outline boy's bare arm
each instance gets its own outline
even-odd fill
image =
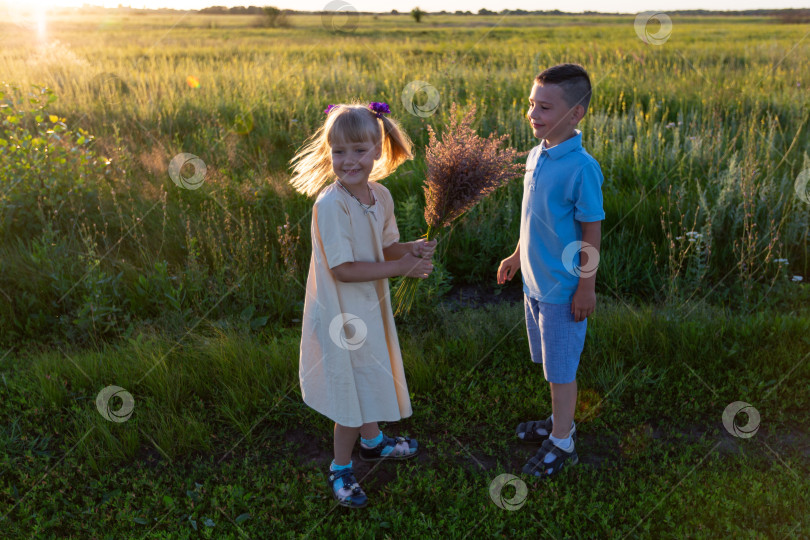
[[[497,284],[504,284],[513,278],[520,267],[520,243],[519,241],[513,254],[503,260],[499,266],[497,273]]]
[[[580,252],[580,267],[581,271],[578,287],[572,299],[571,311],[577,323],[591,315],[595,309],[596,298],[595,294],[596,270],[598,265],[601,241],[601,221],[594,222],[581,222],[582,234],[582,246]]]

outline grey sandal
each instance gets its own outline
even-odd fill
[[[516,435],[521,441],[531,443],[538,443],[547,440],[552,431],[552,424],[551,417],[544,420],[523,422],[518,425],[516,429]],[[573,422],[569,435],[576,443],[576,424]]]
[[[548,478],[556,474],[564,468],[573,466],[578,463],[578,456],[572,441],[572,447],[570,452],[557,447],[550,439],[546,439],[534,456],[532,456],[522,469],[523,474],[529,474],[536,477]],[[554,460],[548,463],[544,462],[545,458],[549,453],[555,456]]]

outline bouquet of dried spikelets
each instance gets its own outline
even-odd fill
[[[482,199],[512,178],[521,175],[522,165],[514,162],[518,152],[510,148],[501,148],[508,136],[497,137],[493,134],[486,138],[480,137],[471,126],[477,110],[474,104],[460,121],[456,114],[456,103],[451,106],[451,119],[439,142],[432,127],[428,125],[429,143],[426,153],[427,171],[424,189],[426,203],[425,218],[428,228],[424,237],[429,241],[434,239],[442,228],[449,226]],[[397,314],[409,312],[416,294],[419,278],[405,277],[400,284],[395,296]]]

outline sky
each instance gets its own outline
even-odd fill
[[[271,5],[284,9],[315,11],[326,10],[328,4],[348,4],[358,11],[386,12],[395,9],[401,12],[407,12],[417,6],[426,11],[445,11],[468,10],[476,12],[483,7],[496,12],[505,9],[548,10],[558,9],[568,12],[596,11],[630,13],[652,10],[667,11],[697,9],[730,10],[789,8],[810,8],[809,0],[714,0],[707,8],[707,3],[694,0],[616,0],[608,4],[602,0],[568,0],[558,3],[533,0],[251,0],[246,1],[220,0],[209,1],[191,0],[25,0],[5,0],[12,6],[22,4],[33,7],[76,7],[85,3],[107,7],[115,7],[119,5],[151,9],[165,7],[180,9],[198,9],[214,5],[228,6]],[[0,15],[5,7],[4,1],[0,0]]]

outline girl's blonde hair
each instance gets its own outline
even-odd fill
[[[369,177],[369,181],[376,181],[386,177],[405,161],[412,158],[412,141],[397,122],[382,115],[378,118],[376,113],[364,105],[353,103],[333,106],[330,110],[324,123],[306,142],[291,161],[293,172],[290,182],[297,191],[309,196],[317,194],[334,176],[331,158],[331,148],[332,144],[358,143],[367,142],[381,145],[381,157],[375,163]]]

